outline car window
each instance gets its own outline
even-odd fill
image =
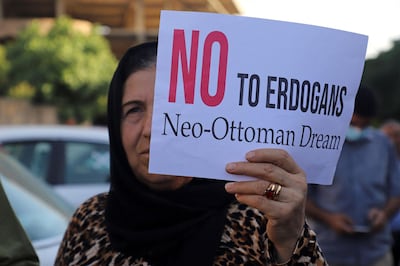
[[[19,161],[26,167],[36,176],[45,181],[47,175],[47,171],[49,164],[49,159],[51,152],[52,147],[51,143],[45,142],[23,142],[21,143],[4,143],[3,146],[4,150]]]
[[[109,181],[109,146],[105,144],[84,143],[78,142],[67,142],[65,148],[66,156],[65,173],[64,180],[66,184],[99,183],[105,183]]]
[[[14,210],[19,220],[26,232],[29,238],[33,241],[49,238],[63,234],[69,220],[46,202],[30,192],[16,183],[12,182],[0,175],[1,181],[10,203]]]

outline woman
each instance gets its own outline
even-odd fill
[[[157,43],[146,43],[129,49],[121,60],[112,80],[109,91],[108,114],[111,162],[111,188],[109,193],[96,196],[85,202],[74,215],[59,250],[56,265],[248,265],[263,265],[292,264],[302,261],[301,265],[326,265],[315,239],[315,235],[305,223],[304,210],[307,186],[305,174],[287,153],[281,150],[262,149],[248,152],[246,162],[236,162],[226,165],[228,173],[257,177],[258,181],[228,182],[188,177],[148,174],[148,167],[152,109],[153,105]]]

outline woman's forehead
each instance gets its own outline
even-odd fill
[[[123,98],[130,97],[137,97],[152,96],[154,95],[155,73],[155,68],[146,69],[140,70],[131,74],[127,79],[124,85],[123,94]]]

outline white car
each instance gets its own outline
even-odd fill
[[[46,266],[50,266],[54,265],[54,261],[61,241],[73,212],[74,208],[61,197],[53,191],[50,186],[33,176],[28,170],[12,157],[0,152],[0,179],[8,199],[17,217],[32,243],[40,261],[40,265]]]
[[[18,160],[36,176],[49,184],[64,198],[74,206],[76,207],[88,198],[96,194],[109,190],[109,148],[108,131],[106,127],[83,126],[51,125],[2,125],[0,128],[0,148]]]

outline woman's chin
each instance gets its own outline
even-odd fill
[[[175,190],[181,188],[192,180],[192,177],[177,176],[161,175],[149,174],[145,180],[140,180],[144,183],[150,188],[154,190]]]

